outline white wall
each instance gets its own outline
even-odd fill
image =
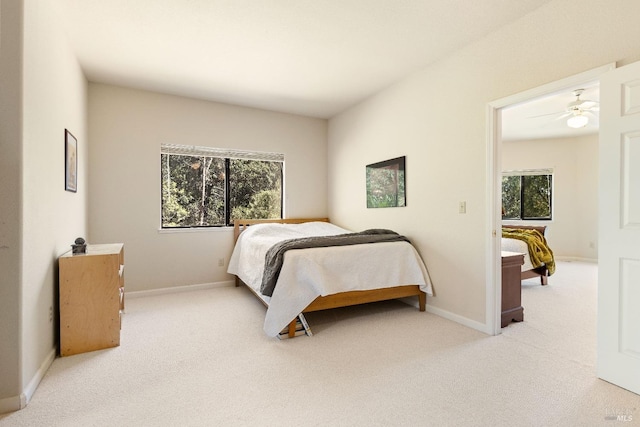
[[[121,242],[125,244],[126,286],[128,292],[195,284],[222,282],[231,280],[224,267],[218,267],[217,259],[224,258],[228,262],[233,246],[232,229],[224,228],[207,231],[159,233],[160,221],[160,143],[169,143],[285,153],[285,215],[289,217],[327,216],[326,120],[290,115],[92,83],[89,89],[89,133],[91,142],[89,215],[91,243]]]
[[[26,403],[55,355],[57,344],[57,257],[68,250],[75,237],[86,233],[86,163],[87,155],[86,124],[86,81],[64,35],[64,27],[56,15],[53,0],[17,2],[23,4],[23,21],[17,16],[12,16],[12,26],[19,23],[24,46],[17,37],[10,41],[12,46],[22,50],[21,75],[17,90],[22,92],[20,102],[12,106],[11,115],[20,129],[13,137],[19,138],[13,141],[19,149],[12,161],[16,165],[8,169],[13,173],[8,179],[18,184],[20,205],[19,223],[9,225],[19,232],[19,255],[9,269],[17,272],[18,282],[12,281],[8,286],[17,291],[7,302],[12,305],[10,312],[17,308],[20,317],[2,324],[3,335],[10,328],[20,333],[18,343],[2,343],[0,392],[10,395],[0,395],[0,410],[16,409]],[[79,140],[79,189],[77,193],[64,192],[64,131],[69,128]],[[7,383],[12,384],[18,377],[19,389],[3,390],[7,371]],[[16,352],[17,358],[5,359],[4,351]]]
[[[70,246],[77,236],[87,235],[87,214],[86,210],[88,141],[86,135],[86,111],[87,83],[64,34],[64,26],[55,13],[52,1],[25,1],[25,29],[23,139],[23,187],[22,308],[22,357],[24,381],[23,387],[28,387],[28,383],[57,345],[56,323],[50,319],[50,308],[57,308],[58,284],[57,257],[70,250]],[[78,190],[75,194],[64,190],[65,156],[64,132],[68,128],[78,140]]]
[[[553,193],[553,221],[526,222],[526,224],[547,225],[546,235],[549,244],[557,259],[574,259],[597,260],[598,214],[598,134],[579,137],[506,142],[502,144],[502,171],[551,168],[554,172]],[[504,221],[505,224],[518,223],[513,221]]]
[[[578,10],[573,0],[554,0],[519,20],[405,79],[329,121],[329,214],[333,220],[349,228],[376,226],[391,228],[410,236],[425,259],[433,280],[436,296],[427,300],[431,310],[450,315],[481,330],[486,324],[485,296],[487,264],[486,241],[490,238],[487,228],[488,178],[486,174],[487,142],[486,115],[489,102],[612,62],[629,63],[640,59],[640,27],[636,22],[640,12],[640,3],[635,0],[608,2],[584,0]],[[364,167],[368,163],[398,156],[407,155],[407,207],[381,210],[367,209],[364,200]],[[467,201],[467,214],[458,214],[458,201]],[[576,28],[590,28],[576,40]]]

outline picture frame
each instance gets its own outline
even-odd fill
[[[78,153],[77,140],[69,130],[65,129],[65,190],[71,192],[77,192]]]
[[[406,161],[405,156],[400,157],[376,163],[370,164],[366,166],[366,186],[367,208],[402,207],[406,207],[406,186],[405,182],[406,166]]]

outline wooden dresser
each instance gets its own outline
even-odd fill
[[[86,254],[74,254],[70,251],[59,258],[60,355],[64,356],[117,346],[120,344],[121,315],[124,309],[124,244],[102,244],[100,245],[87,245]]]
[[[513,252],[502,251],[502,304],[501,327],[507,326],[510,322],[515,321],[519,322],[523,320],[523,308],[521,304],[521,267],[524,263],[524,254]]]

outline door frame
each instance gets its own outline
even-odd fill
[[[486,298],[485,317],[486,333],[493,335],[501,334],[501,302],[502,294],[501,277],[501,247],[498,232],[501,228],[501,187],[502,141],[501,130],[502,122],[501,118],[502,109],[540,97],[567,90],[578,85],[598,80],[601,75],[617,67],[615,63],[611,63],[522,92],[490,102],[487,106],[487,142],[486,157],[487,194],[485,234],[486,272]]]

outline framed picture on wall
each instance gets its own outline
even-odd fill
[[[398,207],[406,207],[405,171],[405,156],[372,164],[366,166],[366,184],[367,208]]]
[[[77,139],[65,128],[65,191],[77,192]]]

